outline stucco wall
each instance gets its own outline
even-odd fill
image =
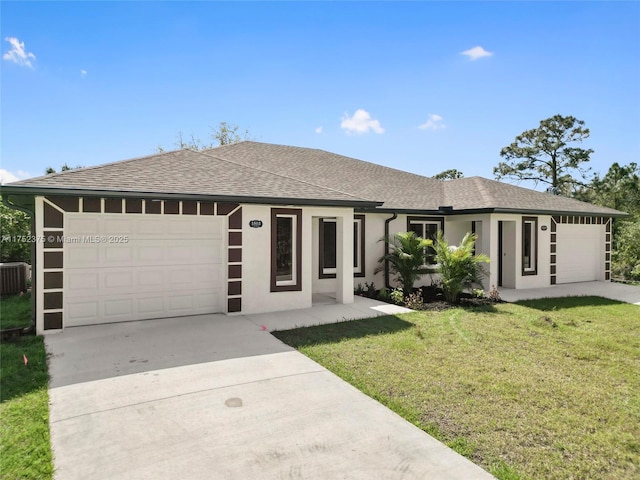
[[[349,277],[347,289],[341,289],[340,278],[318,280],[318,217],[333,217],[342,218],[345,225],[353,225],[353,210],[346,208],[316,207],[299,207],[302,211],[302,276],[301,291],[283,292],[270,292],[271,227],[271,210],[278,207],[244,204],[243,208],[244,214],[243,237],[243,254],[242,275],[244,295],[243,300],[243,314],[269,312],[312,307],[312,293],[326,293],[347,296],[342,300],[346,303],[352,302],[353,286]],[[345,228],[344,233],[344,244],[353,245],[352,228]],[[353,254],[351,249],[344,249],[345,264],[353,265]],[[252,220],[259,220],[263,222],[262,228],[250,228],[248,222]]]

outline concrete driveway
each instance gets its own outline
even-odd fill
[[[492,476],[301,354],[280,342],[261,327],[264,318],[228,317],[221,315],[200,316],[65,329],[63,333],[45,336],[46,346],[51,355],[50,420],[56,479],[266,479],[488,479]]]

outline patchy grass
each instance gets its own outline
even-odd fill
[[[3,342],[0,346],[0,476],[3,479],[25,479],[44,480],[52,478],[53,474],[52,456],[50,447],[48,399],[47,387],[49,378],[46,360],[46,353],[42,337],[29,336],[20,337],[10,342]],[[25,366],[23,354],[29,362]]]
[[[32,294],[28,293],[22,296],[16,295],[5,297],[0,300],[0,329],[14,328],[19,327],[28,327],[31,323],[31,310],[32,306],[31,295]]]
[[[640,308],[596,297],[540,300],[470,309],[456,308],[441,312],[429,311],[279,332],[275,335],[483,467],[501,479],[640,478]]]

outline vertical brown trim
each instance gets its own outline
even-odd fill
[[[229,298],[228,301],[227,309],[228,313],[233,313],[240,312],[242,309],[242,299],[240,298]]]
[[[240,281],[229,281],[228,284],[228,295],[231,296],[237,296],[242,294],[242,282]]]
[[[240,248],[229,248],[228,251],[228,261],[231,263],[237,263],[242,262],[242,249]]]
[[[79,212],[79,197],[46,197],[47,200],[52,203],[59,207],[66,212]]]
[[[91,197],[84,197],[83,200],[83,205],[82,209],[84,213],[101,213],[101,198]]]
[[[180,213],[180,201],[176,200],[167,200],[166,202],[165,200],[165,205],[164,214],[169,214],[171,215]]]
[[[106,198],[105,201],[105,213],[122,213],[123,209],[122,208],[122,203],[123,203],[121,198]]]
[[[550,231],[552,232],[550,235],[550,247],[551,251],[555,252],[557,247],[557,223],[561,218],[557,216],[553,216],[551,219],[551,226]],[[550,284],[555,286],[556,282],[556,254],[552,254],[554,255],[550,255]]]
[[[142,200],[140,199],[126,199],[125,204],[125,213],[132,214],[141,214],[142,212]]]
[[[242,232],[228,232],[228,245],[231,246],[241,246],[242,244]]]
[[[239,204],[218,203],[217,206],[217,215],[223,216],[227,215],[237,208],[238,208]]]
[[[521,252],[521,270],[522,276],[532,276],[537,275],[538,265],[538,217],[522,217]],[[533,270],[526,271],[524,266],[525,240],[525,228],[526,222],[532,222],[532,236],[531,241],[534,243],[531,246],[531,250],[534,255],[534,261]]]
[[[63,213],[46,202],[44,202],[44,209],[43,213],[44,215],[43,224],[44,228],[63,228]]]
[[[324,238],[325,218],[319,218],[319,250],[318,254],[319,276],[320,279],[336,278],[336,274],[330,273],[324,273],[324,244],[325,246]],[[337,255],[337,225],[336,227],[336,257]],[[336,267],[337,265],[337,257],[336,259]],[[335,220],[331,223],[336,223]]]
[[[195,201],[183,201],[182,204],[182,211],[183,215],[196,215],[197,213],[197,202]]]
[[[44,330],[62,329],[63,323],[63,312],[53,312],[51,313],[43,313],[44,323]]]
[[[44,269],[63,268],[63,252],[54,252],[48,251],[50,252],[44,252],[44,266],[43,264]]]
[[[145,213],[148,214],[161,214],[162,212],[162,202],[160,199],[159,201],[153,200],[145,200]]]
[[[51,292],[49,293],[45,292],[44,295],[43,310],[62,309],[63,305],[63,292]]]
[[[357,273],[353,273],[355,277],[365,277],[366,273],[365,272],[365,260],[366,256],[365,253],[365,249],[366,241],[365,243],[366,234],[365,225],[366,221],[365,219],[365,215],[354,215],[354,220],[359,220],[361,225],[360,238],[360,263],[361,271]]]
[[[242,209],[239,209],[236,211],[228,217],[229,229],[242,229]]]
[[[271,211],[271,279],[270,292],[293,291],[302,291],[302,280],[301,276],[302,270],[302,210],[298,209],[272,208]],[[284,215],[296,217],[296,231],[293,239],[296,244],[296,259],[295,257],[296,280],[295,284],[289,285],[277,285],[276,277],[277,269],[277,218]]]
[[[214,215],[215,213],[215,207],[214,203],[208,202],[200,202],[200,215]]]

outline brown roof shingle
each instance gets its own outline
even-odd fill
[[[12,183],[9,187],[27,187],[124,192],[197,195],[259,199],[310,200],[317,202],[340,202],[371,208],[382,202],[382,209],[436,211],[442,206],[452,206],[454,210],[483,210],[540,212],[563,214],[623,215],[615,210],[478,177],[442,181],[316,149],[278,145],[248,141],[201,151],[181,150],[50,175]]]

